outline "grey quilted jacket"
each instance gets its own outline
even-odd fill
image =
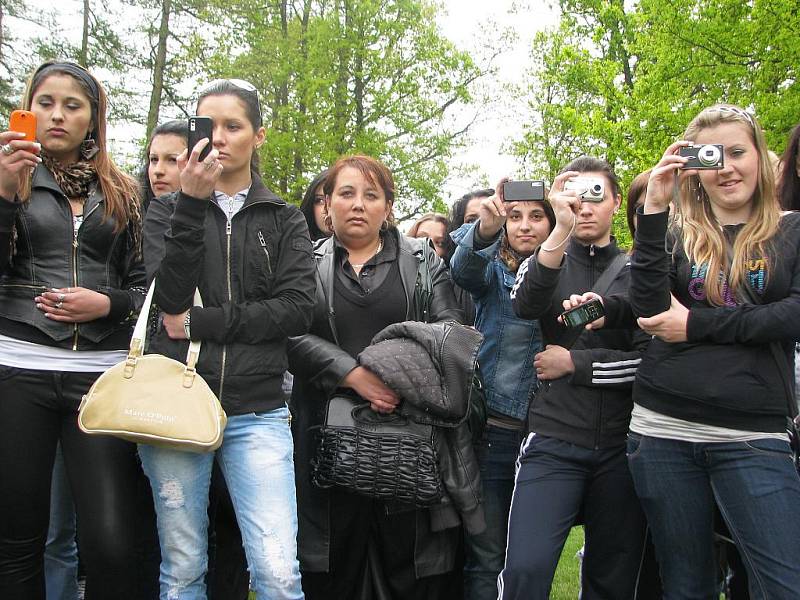
[[[451,321],[432,323],[408,321],[388,326],[374,337],[371,344],[357,357],[360,364],[377,374],[385,384],[401,397],[400,413],[418,422],[437,426],[436,443],[440,474],[447,494],[459,513],[466,529],[471,534],[477,534],[486,529],[481,498],[480,472],[468,423],[470,391],[477,362],[477,353],[483,336],[476,330]]]

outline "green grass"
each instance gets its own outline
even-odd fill
[[[584,540],[583,527],[574,527],[571,532],[564,547],[555,575],[551,591],[551,600],[577,600],[580,585],[579,576],[579,561],[576,554],[583,544]]]
[[[579,562],[575,555],[583,544],[584,536],[582,527],[574,527],[571,532],[566,543],[555,575],[550,598],[554,600],[577,600],[579,588]],[[255,592],[251,592],[248,600],[256,600]]]

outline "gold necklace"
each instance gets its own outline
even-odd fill
[[[360,268],[364,266],[370,259],[380,253],[383,247],[383,241],[382,237],[379,237],[379,241],[376,249],[372,256],[366,262],[362,263],[350,263],[352,268]]]

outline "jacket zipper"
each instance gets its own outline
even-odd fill
[[[72,279],[73,287],[78,287],[78,259],[79,235],[83,224],[99,205],[98,202],[89,212],[83,215],[83,220],[80,227],[76,229],[74,227],[74,219],[73,222],[73,233],[72,256],[72,263],[73,275]],[[78,351],[79,328],[77,323],[73,323],[73,342],[72,351]],[[75,218],[70,209],[70,214],[73,219]]]
[[[228,301],[232,303],[231,269],[230,255],[231,251],[231,239],[232,229],[231,220],[226,220],[226,278]],[[227,344],[224,344],[222,350],[221,371],[219,393],[220,402],[223,397],[223,395],[227,350]]]
[[[270,274],[272,274],[272,270],[271,265],[270,256],[263,234],[261,230],[259,230],[257,235],[258,235],[259,242],[266,256],[267,267]]]
[[[232,302],[231,265],[231,257],[232,219],[234,215],[230,218],[225,213],[226,223],[226,280],[228,301]],[[224,385],[227,350],[227,344],[223,344],[221,364],[220,381],[218,398],[222,402]],[[235,214],[239,214],[246,209],[255,205],[264,203],[275,204],[281,204],[273,201],[265,200],[267,201],[256,201],[247,206],[244,206]],[[216,207],[222,209],[217,204]],[[265,252],[269,255],[265,247]]]

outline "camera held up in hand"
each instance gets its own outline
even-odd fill
[[[593,202],[598,203],[603,201],[604,197],[605,182],[602,178],[590,177],[575,177],[565,182],[564,190],[573,190],[577,191],[579,196],[582,201]]]
[[[687,163],[682,166],[682,169],[718,170],[724,168],[724,147],[720,144],[690,144],[679,149],[679,155],[689,159]]]

